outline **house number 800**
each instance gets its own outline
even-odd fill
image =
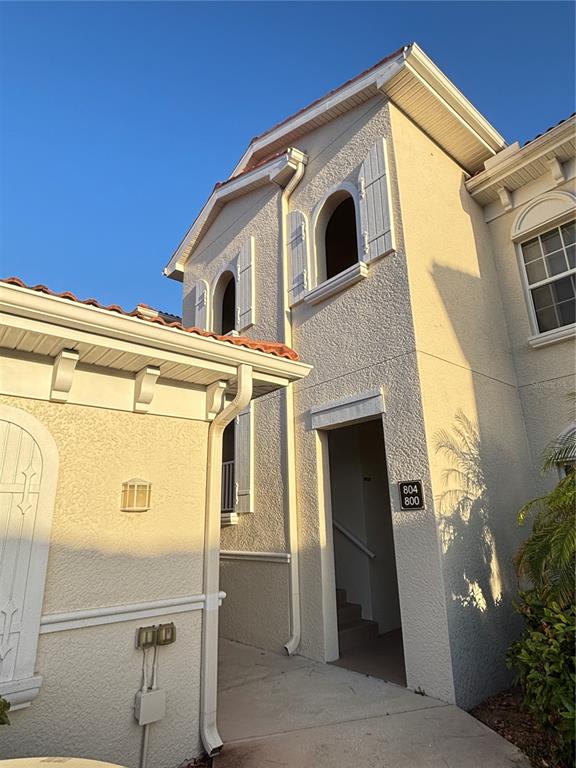
[[[404,481],[399,484],[400,493],[401,509],[405,510],[424,509],[424,501],[421,481]]]

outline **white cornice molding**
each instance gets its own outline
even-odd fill
[[[299,164],[307,164],[307,156],[302,152],[294,148],[289,148],[282,156],[273,159],[252,171],[244,173],[236,178],[231,177],[227,182],[215,188],[193,224],[184,237],[164,270],[164,275],[182,281],[184,266],[205,231],[210,225],[221,208],[230,200],[240,195],[266,185],[274,183],[281,187],[285,186],[296,170]]]
[[[234,378],[239,364],[249,364],[254,368],[255,378],[272,382],[293,381],[309,374],[311,366],[271,354],[168,327],[74,302],[5,283],[0,283],[0,324],[87,344],[101,346],[106,349],[121,350],[137,355],[157,358],[191,367],[204,367],[221,373],[224,380]]]
[[[336,400],[323,403],[310,409],[309,414],[309,429],[325,429],[348,423],[353,423],[372,418],[385,413],[385,403],[383,389],[377,388]]]
[[[484,170],[465,182],[466,187],[470,194],[474,195],[492,188],[503,186],[510,175],[538,160],[568,142],[574,139],[576,124],[576,116],[574,116],[520,148],[515,152],[509,152],[507,148],[503,153],[503,158],[501,162],[497,162],[498,156],[494,157]]]

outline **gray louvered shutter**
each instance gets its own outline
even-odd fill
[[[359,175],[360,219],[363,252],[361,259],[368,262],[378,258],[394,249],[391,220],[387,173],[386,150],[385,139],[381,138],[372,147],[362,164]]]
[[[243,244],[237,258],[237,315],[236,330],[241,331],[255,324],[255,309],[254,305],[255,295],[255,271],[254,258],[255,246],[254,239],[251,235],[247,241]]]
[[[297,210],[289,213],[287,221],[288,227],[288,254],[290,282],[289,287],[289,304],[293,305],[300,301],[307,289],[308,247],[308,239],[306,221],[304,214]]]
[[[195,285],[194,304],[194,326],[203,329],[208,329],[208,307],[209,287],[206,281],[201,279],[197,281]]]
[[[240,514],[253,512],[253,449],[252,436],[253,419],[251,403],[236,417],[235,425],[235,511]]]

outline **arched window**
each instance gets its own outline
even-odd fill
[[[226,334],[234,330],[236,326],[236,288],[234,276],[231,272],[225,271],[221,276],[217,284],[214,297],[214,319],[213,328],[214,332],[221,334]]]
[[[344,271],[358,262],[358,242],[355,201],[346,190],[338,190],[325,203],[318,218],[316,229],[316,249],[318,257],[318,282],[329,279]]]

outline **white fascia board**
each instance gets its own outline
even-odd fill
[[[441,100],[472,130],[487,148],[494,152],[502,150],[507,144],[505,139],[498,132],[424,52],[415,42],[410,48],[406,57],[406,65],[418,75],[434,93]]]
[[[480,172],[466,182],[466,187],[469,193],[473,195],[487,190],[493,186],[501,186],[510,175],[538,160],[548,153],[574,138],[574,134],[576,127],[576,115],[520,148],[517,152],[510,155],[503,161]]]
[[[184,266],[191,255],[206,228],[211,224],[219,210],[230,200],[252,190],[271,183],[276,183],[283,186],[295,171],[298,163],[307,161],[306,155],[298,150],[291,148],[280,157],[274,159],[251,172],[243,174],[236,179],[232,179],[214,190],[191,227],[182,240],[164,271],[165,276],[181,281],[183,277]]]
[[[285,123],[281,124],[275,129],[252,142],[232,172],[231,176],[241,172],[255,154],[294,130],[314,120],[325,112],[363,91],[368,87],[376,84],[378,80],[387,81],[398,73],[403,68],[407,48],[394,59],[384,63],[380,67],[370,72],[363,77],[316,104],[311,106]]]
[[[227,378],[234,376],[239,365],[249,363],[253,368],[257,380],[262,373],[267,381],[276,380],[281,387],[282,380],[295,381],[308,375],[312,366],[271,354],[149,322],[133,317],[113,313],[107,310],[80,304],[59,297],[42,294],[17,286],[0,283],[0,324],[29,330],[83,343],[102,346],[111,349],[120,349],[145,356],[152,355],[160,359],[174,360],[173,355],[182,355],[181,363],[196,367],[204,367],[220,371]]]
[[[243,169],[254,155],[284,136],[314,120],[319,116],[344,101],[372,86],[386,93],[386,85],[403,69],[408,69],[423,82],[444,108],[448,107],[488,150],[494,153],[506,147],[506,141],[472,104],[440,70],[416,43],[407,47],[394,59],[385,63],[343,89],[305,110],[274,130],[251,143],[232,173],[232,176]]]

